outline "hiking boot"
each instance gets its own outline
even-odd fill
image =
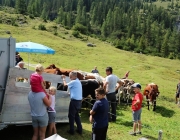
[[[141,135],[142,134],[139,130],[138,132],[135,133]]]
[[[131,132],[128,134],[135,136],[136,136],[136,133],[135,132]]]

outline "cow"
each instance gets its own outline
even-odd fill
[[[90,102],[91,105],[94,104],[96,98],[95,97],[95,89],[99,88],[100,86],[99,82],[93,79],[92,80],[88,79],[90,80],[80,80],[80,81],[82,85],[82,92],[83,100],[86,100],[90,98],[91,101]],[[61,83],[59,83],[57,87],[57,90],[60,90],[67,91],[67,86],[65,86]]]
[[[122,84],[118,90],[116,92],[118,93],[116,95],[118,103],[120,104],[120,100],[122,96],[124,101],[125,102],[128,104],[129,102],[129,100],[132,94],[134,94],[133,90],[132,89],[131,85],[135,83],[133,80],[129,79],[122,79],[121,82]]]
[[[149,83],[151,84],[146,85],[145,90],[144,88],[143,94],[146,96],[148,109],[149,111],[149,103],[152,103],[153,109],[154,112],[156,109],[156,97],[158,97],[160,93],[158,87],[159,86],[153,83]]]
[[[77,71],[76,69],[77,74],[77,78],[81,81],[83,92],[83,98],[86,98],[90,96],[93,100],[91,100],[91,104],[93,104],[95,100],[95,89],[96,89],[101,86],[103,86],[103,82],[104,78],[98,74],[96,74],[85,72],[78,70]],[[45,69],[44,71],[45,73],[49,73],[59,75],[64,75],[69,76],[70,71],[76,71],[75,70],[69,69],[60,69],[56,67],[55,69]],[[58,90],[62,90],[67,91],[67,87],[64,87],[62,83],[59,83],[57,86],[57,88]],[[47,80],[46,82],[46,89],[48,89],[50,85],[50,84]]]

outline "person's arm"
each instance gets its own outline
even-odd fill
[[[49,99],[45,96],[43,99],[44,104],[48,107],[51,105],[52,101],[52,97],[50,96],[49,95]]]
[[[41,84],[42,87],[45,93],[47,93],[46,90],[44,83],[46,81],[42,81]]]
[[[121,80],[117,77],[117,81],[118,85],[115,90],[115,91],[119,89],[122,85],[122,84]]]
[[[69,85],[66,83],[65,77],[67,76],[63,75],[61,77],[63,81],[64,86],[65,86]]]
[[[106,88],[109,82],[108,77],[106,77],[105,80],[103,87],[106,92],[108,93],[108,88]]]
[[[90,123],[93,123],[93,116],[91,115],[90,114],[89,119]]]
[[[95,113],[95,111],[91,110],[90,113],[90,115],[94,115]]]

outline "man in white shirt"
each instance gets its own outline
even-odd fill
[[[112,114],[109,113],[109,121],[114,121],[115,123],[116,119],[116,92],[115,92],[120,86],[121,85],[120,80],[117,76],[112,74],[113,70],[112,67],[107,67],[106,69],[106,73],[107,77],[105,79],[104,89],[105,89],[107,94],[106,95],[107,99],[109,102],[109,106],[111,106],[111,112]],[[118,83],[118,85],[116,88],[116,84]]]

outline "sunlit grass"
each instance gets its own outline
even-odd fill
[[[94,66],[97,66],[102,76],[105,76],[105,68],[108,66],[112,66],[114,70],[114,74],[118,75],[121,79],[127,71],[130,70],[130,74],[129,78],[141,83],[144,89],[146,84],[154,82],[159,85],[160,95],[157,101],[157,111],[148,111],[146,106],[143,107],[142,120],[143,124],[149,127],[142,129],[143,135],[134,137],[129,135],[128,133],[132,128],[131,107],[120,105],[118,108],[118,114],[117,123],[109,123],[108,136],[108,140],[136,140],[141,137],[146,137],[152,140],[157,139],[159,130],[163,130],[163,140],[179,140],[180,136],[179,131],[180,127],[180,123],[179,119],[180,115],[180,110],[174,102],[174,96],[177,82],[180,77],[180,73],[175,72],[180,69],[180,61],[167,59],[124,51],[117,49],[109,44],[89,37],[89,40],[85,42],[79,40],[72,37],[71,32],[61,27],[58,30],[58,34],[66,38],[59,37],[52,34],[54,32],[41,31],[37,30],[38,25],[43,22],[37,19],[35,20],[28,20],[29,22],[27,26],[17,27],[9,26],[11,25],[0,24],[0,33],[1,37],[10,37],[4,32],[7,30],[11,31],[12,37],[16,39],[17,42],[26,41],[30,41],[40,43],[50,47],[56,51],[55,55],[34,54],[30,54],[30,63],[35,64],[41,62],[45,67],[52,63],[61,68],[68,68],[79,69],[85,71],[91,71]],[[76,135],[70,136],[65,133],[69,125],[61,124],[57,125],[58,130],[58,134],[70,140],[89,140],[91,136],[91,125],[88,121],[88,111],[82,111],[82,119],[84,132],[82,136]],[[19,139],[25,140],[31,138],[32,132],[26,132],[22,133],[14,131],[22,135],[15,135],[15,137],[10,137],[14,135],[8,135],[8,138]],[[0,131],[0,135],[4,137],[6,133],[11,133],[14,127]],[[27,53],[20,53],[26,63],[28,61],[28,57]],[[87,42],[92,42],[96,44],[97,47],[86,47]],[[54,22],[42,23],[48,27],[54,25]],[[35,26],[36,30],[31,28]],[[65,34],[66,30],[69,34]]]

